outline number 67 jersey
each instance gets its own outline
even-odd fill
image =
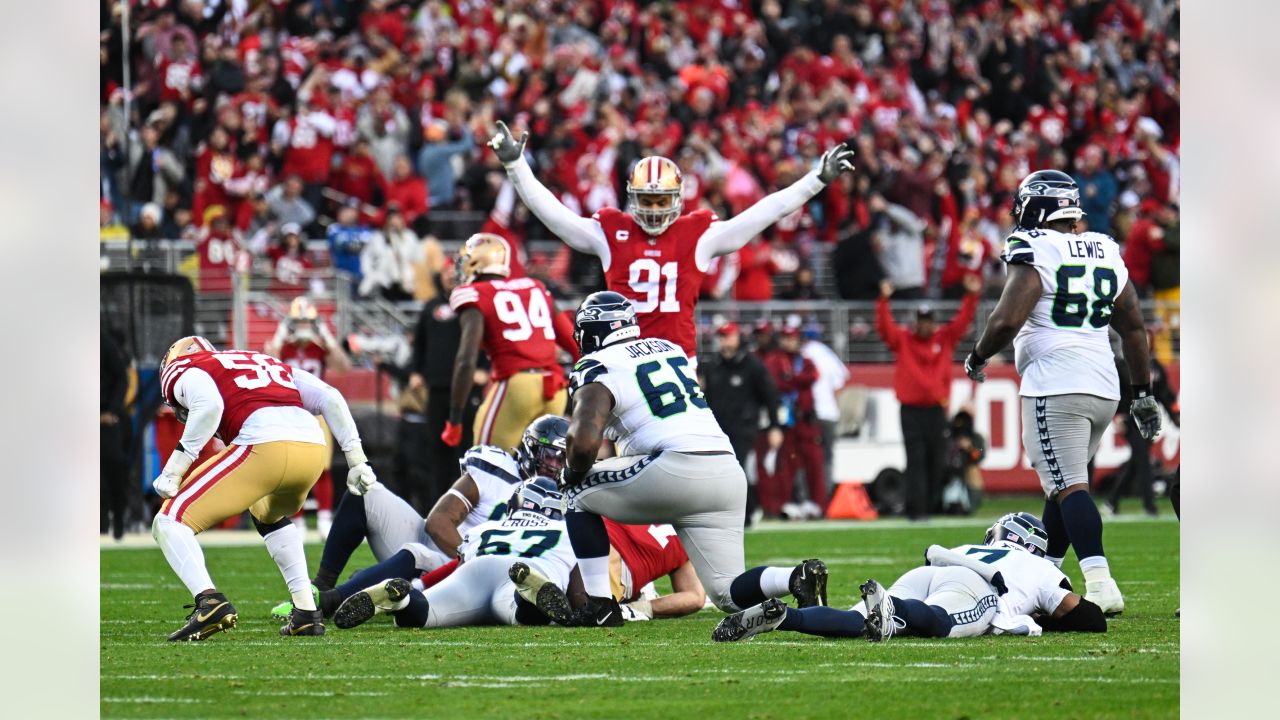
[[[1041,278],[1042,293],[1030,316],[1014,340],[1016,369],[1021,377],[1020,396],[1035,397],[1080,393],[1119,400],[1119,381],[1108,336],[1112,310],[1116,299],[1128,280],[1128,274],[1116,242],[1110,236],[1093,232],[1074,234],[1047,229],[1018,229],[1009,236],[1001,258],[1009,265],[1023,264],[1033,266]]]

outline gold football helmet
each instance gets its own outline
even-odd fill
[[[666,230],[681,214],[683,202],[682,187],[682,173],[676,163],[666,157],[650,156],[640,160],[632,171],[626,187],[630,205],[629,211],[638,225],[648,234],[656,236]]]
[[[166,353],[161,364],[162,371],[172,362],[180,357],[199,352],[213,352],[216,348],[206,339],[199,336],[188,336],[180,339],[172,344]]]
[[[304,344],[313,340],[315,327],[317,323],[318,313],[314,304],[305,296],[299,296],[292,301],[289,309],[288,318],[286,322],[290,333],[290,339],[295,343]]]
[[[490,233],[476,233],[467,240],[459,251],[457,266],[459,284],[471,283],[478,275],[497,275],[503,277],[510,277],[511,250],[507,241],[498,235]]]

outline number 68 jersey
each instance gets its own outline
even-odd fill
[[[584,357],[575,365],[570,380],[570,394],[591,383],[599,383],[609,390],[615,400],[604,436],[618,444],[618,455],[645,455],[667,450],[679,452],[733,451],[729,440],[716,421],[694,376],[694,370],[682,347],[665,339],[642,338],[610,345]]]
[[[1001,257],[1009,265],[1023,264],[1033,266],[1041,278],[1042,294],[1032,313],[1014,340],[1015,364],[1021,377],[1020,396],[1035,397],[1079,393],[1119,400],[1119,383],[1108,335],[1115,300],[1128,281],[1128,273],[1116,242],[1110,236],[1093,232],[1074,234],[1047,229],[1018,229],[1009,236]]]

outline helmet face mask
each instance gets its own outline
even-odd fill
[[[515,451],[522,477],[544,476],[553,478],[558,477],[566,463],[566,448],[569,423],[565,418],[553,415],[544,415],[534,420],[525,430]]]
[[[678,166],[667,157],[651,156],[640,160],[632,171],[627,186],[629,205],[628,209],[635,221],[647,234],[654,236],[659,235],[678,219],[683,209],[683,185],[682,174]]]
[[[1068,174],[1055,170],[1041,170],[1025,177],[1016,190],[1012,215],[1018,227],[1026,229],[1041,228],[1052,222],[1066,220],[1075,222],[1086,215],[1080,207],[1080,193],[1076,183]]]
[[[162,376],[171,363],[185,356],[200,352],[215,352],[215,347],[206,339],[199,336],[188,336],[180,339],[172,344],[161,361],[160,372]],[[185,424],[188,414],[187,409],[175,403],[171,403],[167,400],[163,401],[173,409],[179,422]]]
[[[627,298],[618,293],[610,291],[594,292],[585,298],[575,316],[574,322],[575,326],[574,338],[583,355],[594,352],[608,345],[625,340],[639,338],[640,330],[634,306]]]
[[[1047,530],[1040,519],[1028,512],[1007,513],[997,520],[987,531],[983,541],[983,545],[993,545],[999,543],[1016,547],[1038,557],[1046,557],[1048,542]]]

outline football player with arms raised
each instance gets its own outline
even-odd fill
[[[295,606],[281,635],[322,635],[325,628],[311,592],[301,533],[288,518],[298,511],[330,457],[316,414],[323,416],[347,457],[350,483],[372,484],[376,479],[368,463],[351,413],[341,394],[311,374],[264,354],[238,351],[218,351],[203,337],[185,337],[172,344],[160,366],[161,395],[185,425],[181,440],[152,485],[165,500],[153,522],[153,534],[168,562],[196,600],[186,625],[169,636],[169,640],[200,640],[236,625],[236,609],[212,584],[196,534],[247,510],[283,575]],[[224,450],[189,472],[198,452],[216,432],[227,444]]]
[[[719,608],[732,612],[790,592],[804,606],[826,604],[826,566],[819,560],[805,560],[796,568],[758,567],[745,572],[743,531],[747,482],[727,437],[718,426],[694,377],[684,348],[668,340],[643,338],[632,302],[618,293],[606,291],[588,295],[577,312],[575,337],[584,355],[574,368],[570,385],[575,404],[567,442],[567,465],[561,481],[569,504],[567,522],[589,600],[574,614],[575,625],[616,626],[622,624],[622,612],[612,594],[609,573],[609,539],[602,515],[625,524],[671,523],[708,595]],[[596,463],[598,450],[606,438],[616,443],[619,456]]]
[[[527,131],[517,141],[503,122],[498,123],[498,134],[488,143],[504,166],[523,202],[544,225],[573,249],[600,258],[608,289],[626,297],[634,304],[644,337],[666,339],[679,345],[690,359],[696,357],[696,331],[693,311],[703,279],[714,258],[736,252],[759,233],[804,205],[842,174],[853,170],[854,151],[841,143],[824,153],[817,167],[789,187],[769,195],[734,218],[722,221],[711,211],[702,209],[683,214],[683,175],[674,161],[656,155],[641,159],[632,170],[627,187],[629,212],[611,208],[602,209],[590,218],[583,218],[563,205],[537,180],[524,156]]]
[[[951,550],[935,544],[926,550],[926,565],[909,571],[886,590],[873,579],[859,587],[864,602],[847,611],[824,607],[790,609],[775,598],[723,619],[712,633],[715,642],[743,641],[763,632],[786,630],[827,637],[864,637],[877,643],[898,635],[949,638],[975,637],[986,634],[1040,635],[1042,631],[1107,632],[1106,619],[1100,607],[1072,592],[1070,582],[1056,565],[1044,559],[1048,538],[1043,524],[1031,513],[1020,512],[1003,515],[988,530],[981,545],[964,545]]]
[[[351,361],[330,330],[327,322],[320,317],[314,304],[303,295],[291,301],[288,317],[280,322],[273,337],[264,344],[264,353],[279,359],[292,367],[302,369],[324,381],[327,369],[343,372],[350,370]],[[329,468],[327,466],[312,491],[317,513],[317,527],[323,541],[327,536],[332,522],[333,500],[333,485]],[[333,447],[333,438],[328,426],[320,419],[327,446]]]
[[[1017,226],[1007,240],[1002,259],[1009,265],[1008,278],[995,309],[964,365],[967,375],[982,383],[987,361],[1013,341],[1020,386],[1024,448],[1039,476],[1046,496],[1043,519],[1048,531],[1047,558],[1060,566],[1069,544],[1074,549],[1086,581],[1086,596],[1110,615],[1122,612],[1125,605],[1103,551],[1101,516],[1089,491],[1088,465],[1116,411],[1120,395],[1119,378],[1109,340],[1109,326],[1119,334],[1132,385],[1131,417],[1143,438],[1154,439],[1160,435],[1161,415],[1152,390],[1147,335],[1137,295],[1115,240],[1097,232],[1076,233],[1076,222],[1083,217],[1078,186],[1069,175],[1055,170],[1041,170],[1026,176],[1015,193],[1013,214]]]
[[[476,444],[514,447],[527,425],[541,415],[562,413],[566,404],[565,377],[557,359],[557,343],[573,355],[572,332],[567,318],[557,313],[552,297],[540,281],[531,277],[508,279],[511,273],[511,250],[505,239],[490,233],[479,233],[470,237],[460,250],[457,263],[460,284],[451,292],[450,307],[457,313],[461,332],[451,390],[449,418],[440,439],[453,448],[461,442],[463,413],[472,389],[479,350],[484,349],[492,365],[492,381],[476,416],[473,436]]]

